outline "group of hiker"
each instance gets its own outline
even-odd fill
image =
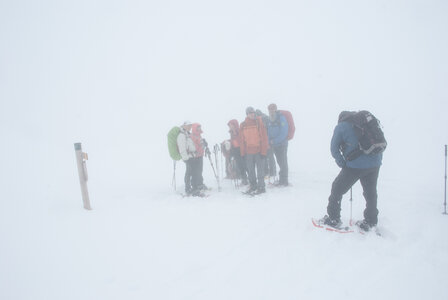
[[[370,113],[366,111],[355,112],[351,111],[343,111],[339,116],[331,142],[331,153],[341,171],[333,182],[327,208],[327,215],[320,221],[324,224],[337,228],[341,225],[340,213],[342,196],[359,180],[363,188],[366,205],[364,212],[364,219],[358,226],[367,231],[378,223],[377,194],[377,185],[379,170],[382,163],[382,153],[387,145],[378,120]],[[228,122],[230,138],[221,144],[221,149],[227,160],[226,166],[230,161],[234,162],[233,175],[240,179],[242,184],[250,187],[243,193],[253,195],[266,193],[265,177],[276,177],[276,163],[279,167],[279,178],[273,184],[277,186],[288,186],[288,142],[294,135],[295,129],[294,122],[290,112],[278,109],[276,104],[272,103],[268,107],[268,116],[250,106],[246,108],[246,119],[240,124],[235,118]],[[175,143],[180,157],[186,163],[185,184],[186,195],[200,196],[205,187],[202,175],[204,154],[211,155],[207,143],[201,136],[201,124],[186,121],[172,136],[176,136]],[[177,152],[169,146],[172,159],[178,159],[171,152]],[[174,131],[173,127],[168,136],[170,146],[170,134]]]
[[[273,103],[268,106],[268,115],[263,114],[260,110],[256,110],[252,107],[246,108],[246,118],[239,126],[237,120],[233,119],[228,122],[230,137],[230,150],[227,157],[229,162],[234,159],[236,168],[236,176],[241,179],[243,185],[249,185],[248,190],[244,193],[251,194],[260,194],[266,192],[265,185],[265,177],[275,178],[276,174],[276,160],[279,167],[279,180],[272,183],[277,186],[288,186],[288,161],[287,157],[288,141],[293,134],[295,127],[291,116],[288,121],[283,114],[285,112],[277,110],[277,105]]]
[[[235,119],[228,121],[230,139],[221,145],[222,151],[226,158],[226,167],[230,168],[229,161],[234,160],[235,176],[241,180],[241,185],[249,185],[245,193],[252,195],[266,193],[265,182],[265,175],[275,177],[276,169],[274,155],[279,166],[279,180],[273,183],[278,186],[288,186],[288,161],[287,157],[288,141],[293,135],[295,129],[291,114],[286,111],[279,111],[276,104],[269,104],[268,109],[268,115],[263,114],[260,110],[256,110],[252,107],[247,107],[245,120],[241,124]],[[176,132],[176,145],[180,158],[186,163],[186,170],[184,179],[186,195],[199,196],[207,188],[204,184],[202,175],[203,167],[203,157],[210,153],[206,140],[202,136],[201,124],[185,121]],[[288,121],[283,113],[290,117]]]

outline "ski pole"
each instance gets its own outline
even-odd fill
[[[352,204],[353,200],[352,193],[352,186],[350,189],[350,225],[354,225],[351,223],[353,223],[352,214]]]
[[[233,157],[231,157],[229,163],[230,168],[231,172],[229,172],[233,182],[236,189],[238,189],[240,185],[239,182],[239,180],[236,169],[237,170],[235,158]]]
[[[209,149],[207,146],[206,150],[206,154],[209,159],[210,163],[216,179],[218,184],[218,191],[221,191],[220,183],[219,181],[219,177],[218,177],[214,167],[213,162],[211,158],[211,154]]]
[[[220,150],[221,154],[220,156],[221,160],[221,178],[224,178],[224,169],[223,165],[224,167],[223,162],[223,153],[222,149],[223,145],[221,144]]]
[[[447,214],[446,208],[446,204],[447,188],[447,154],[448,150],[447,149],[447,145],[445,145],[445,179],[444,196],[444,210],[443,214]]]
[[[174,166],[173,173],[172,186],[174,187],[174,191],[176,191],[176,179],[175,175],[176,171],[176,162],[177,161],[173,160],[173,168]]]
[[[218,177],[219,179],[220,171],[220,170],[218,162],[218,154],[219,148],[218,144],[215,144],[214,147],[214,152],[215,160],[216,168]]]

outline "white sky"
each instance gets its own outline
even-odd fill
[[[264,110],[271,101],[293,112],[298,126],[297,136],[290,147],[291,169],[299,171],[335,168],[329,153],[329,140],[340,110],[369,109],[382,121],[390,145],[384,157],[391,178],[411,177],[417,169],[430,181],[440,178],[443,165],[443,145],[447,143],[448,49],[448,1],[329,1],[183,1],[0,1],[0,128],[2,165],[1,182],[12,195],[22,186],[44,187],[44,191],[62,195],[72,186],[75,173],[73,142],[82,142],[87,152],[91,152],[91,167],[106,186],[123,180],[130,186],[142,186],[155,176],[169,176],[172,166],[166,150],[166,134],[170,128],[186,119],[203,124],[205,135],[213,144],[227,138],[227,121],[234,118],[241,121],[248,105]]]

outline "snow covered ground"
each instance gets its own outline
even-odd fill
[[[0,299],[300,299],[446,299],[448,257],[448,216],[443,215],[444,177],[444,145],[448,143],[448,87],[448,39],[448,4],[444,1],[226,1],[218,4],[207,1],[161,1],[0,1],[0,228]],[[209,198],[182,198],[171,189],[173,166],[167,152],[166,135],[170,128],[187,120],[202,123],[205,138],[213,145],[228,138],[226,122],[234,118],[242,122],[247,105],[266,111],[271,101],[293,113],[298,131],[289,148],[290,187],[282,189],[270,188],[265,195],[247,199],[226,180],[220,193],[207,160],[204,166],[205,183],[213,187]],[[329,154],[329,142],[340,110],[368,109],[381,120],[388,142],[378,183],[379,224],[385,236],[330,233],[313,227],[309,218],[324,216],[332,180],[339,171]],[[73,144],[80,141],[90,158],[87,163],[92,211],[83,210]],[[359,184],[353,188],[353,218],[361,219],[364,202]],[[350,203],[346,194],[343,201],[343,221],[350,219]],[[183,164],[177,166],[177,186],[182,191]]]
[[[411,299],[442,299],[445,292],[444,277],[448,266],[446,228],[447,217],[440,214],[440,201],[423,190],[418,190],[412,195],[402,196],[399,186],[389,187],[380,180],[380,227],[386,230],[386,236],[332,233],[314,228],[309,217],[323,215],[330,182],[311,178],[299,173],[292,173],[292,187],[279,189],[270,187],[265,195],[248,199],[226,181],[222,192],[212,191],[209,198],[183,198],[164,186],[149,188],[150,192],[142,196],[93,198],[94,211],[87,212],[81,209],[81,201],[26,210],[16,203],[12,209],[1,211],[2,262],[1,283],[1,295],[3,299],[296,299],[320,299],[330,297],[337,299],[376,299],[380,298]],[[357,184],[354,189],[353,209],[355,218],[361,218],[364,203]],[[349,202],[346,196],[343,208],[345,222],[349,217]]]

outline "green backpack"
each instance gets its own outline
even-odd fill
[[[181,156],[178,149],[177,144],[177,138],[180,132],[180,127],[175,126],[169,131],[167,136],[168,138],[168,147],[170,156],[173,160],[177,161],[181,159]]]

